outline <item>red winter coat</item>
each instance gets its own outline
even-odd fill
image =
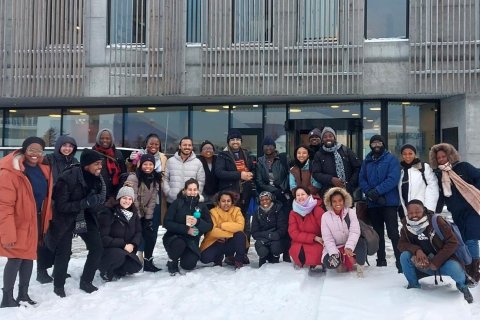
[[[32,188],[30,182],[24,172],[24,156],[16,151],[0,159],[0,252],[0,256],[11,258],[15,258],[35,260],[37,256],[38,233],[37,220],[37,213],[35,201]],[[52,205],[51,201],[52,193],[52,175],[50,167],[45,164],[39,163],[38,165],[43,173],[48,182],[48,192],[41,211],[42,219],[42,237],[46,234],[52,215]],[[15,243],[13,247],[7,248],[2,245]]]
[[[300,249],[303,247],[305,255],[305,266],[313,266],[320,265],[323,249],[324,246],[314,241],[315,236],[321,236],[321,219],[324,211],[320,206],[321,200],[317,199],[318,203],[311,213],[308,214],[304,217],[292,210],[289,215],[289,224],[288,231],[291,238],[292,239],[289,253],[295,264],[300,266],[302,265],[299,258]]]

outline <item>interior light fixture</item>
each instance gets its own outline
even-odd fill
[[[349,109],[345,109],[341,111],[344,113],[347,113],[351,111]]]
[[[352,116],[359,116],[359,114],[357,113],[352,113]]]
[[[371,119],[368,119],[367,122],[373,122],[375,120]]]
[[[257,104],[252,105],[253,108],[257,108],[260,106]]]
[[[18,110],[12,109],[8,111],[11,113],[16,113],[17,111]]]
[[[70,109],[72,110],[68,110],[72,113],[82,113],[83,111],[84,110],[74,109]]]
[[[154,107],[149,107],[146,109],[151,110],[155,110],[158,108]]]
[[[405,102],[401,102],[402,105],[410,105],[411,103],[406,101]]]
[[[55,118],[59,118],[62,116],[59,114],[50,114],[49,117]]]
[[[222,106],[223,109],[227,109],[230,107],[227,105]]]
[[[290,111],[292,113],[298,113],[303,111],[299,108],[290,108],[289,112]]]
[[[369,110],[374,111],[380,111],[381,109],[381,107],[370,107]]]
[[[220,112],[220,110],[219,109],[215,109],[211,108],[213,109],[204,109],[205,112]]]
[[[144,110],[138,110],[135,112],[140,113],[144,113]]]
[[[340,107],[339,105],[332,105],[330,106],[332,109],[336,109]]]

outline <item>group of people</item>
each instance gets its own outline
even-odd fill
[[[247,255],[252,237],[260,268],[264,263],[292,262],[295,268],[308,268],[313,272],[325,272],[328,268],[343,272],[355,270],[359,277],[364,277],[364,266],[367,261],[367,246],[353,200],[358,188],[366,196],[367,218],[380,237],[376,263],[378,267],[386,266],[384,227],[392,243],[398,271],[405,273],[409,288],[419,288],[417,268],[426,275],[439,273],[452,276],[467,301],[473,301],[467,284],[479,281],[480,197],[480,170],[459,159],[457,151],[449,144],[434,145],[430,152],[430,165],[419,160],[414,145],[404,145],[401,151],[401,162],[388,150],[384,137],[375,134],[370,140],[371,151],[362,161],[352,150],[338,142],[334,128],[326,127],[322,130],[315,128],[309,134],[309,144],[296,147],[291,162],[287,154],[277,152],[275,142],[270,136],[263,140],[263,156],[254,160],[242,146],[242,134],[236,129],[229,130],[225,149],[216,154],[214,144],[208,141],[201,142],[199,156],[193,150],[193,140],[186,136],[179,141],[178,151],[168,159],[161,151],[161,139],[155,134],[148,135],[141,149],[125,160],[116,148],[112,131],[105,129],[99,130],[94,148],[82,150],[79,162],[75,157],[77,145],[73,137],[61,136],[57,139],[54,152],[44,156],[45,142],[37,137],[26,138],[21,148],[0,160],[0,245],[0,255],[8,258],[3,275],[3,298],[0,307],[15,307],[21,303],[36,304],[27,293],[33,266],[33,260],[37,260],[37,282],[53,284],[53,290],[59,297],[64,297],[73,237],[77,235],[85,242],[88,252],[79,287],[89,294],[99,289],[92,282],[98,269],[103,281],[112,281],[140,271],[155,272],[162,270],[152,262],[159,228],[164,227],[163,245],[168,256],[167,269],[171,275],[194,269],[199,261],[216,266],[230,265],[237,269],[251,262]],[[458,241],[442,219],[440,225],[447,235],[442,239],[432,233],[431,216],[445,202],[473,259],[472,265],[462,265],[452,249]],[[14,300],[13,289],[18,274],[19,280],[18,297]],[[398,216],[403,226],[399,232]]]

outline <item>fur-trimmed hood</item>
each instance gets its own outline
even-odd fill
[[[438,163],[436,157],[437,152],[441,150],[442,151],[444,151],[447,155],[448,160],[451,165],[453,165],[461,160],[458,152],[453,145],[446,143],[441,143],[435,145],[431,147],[429,154],[429,158],[430,164],[433,170],[438,168]]]
[[[342,194],[344,199],[345,199],[345,203],[344,204],[346,208],[351,208],[353,204],[353,201],[351,196],[346,189],[338,187],[335,187],[328,189],[324,196],[324,203],[327,210],[333,211],[333,210],[330,199],[333,193],[338,192]]]

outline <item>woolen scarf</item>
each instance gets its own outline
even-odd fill
[[[300,204],[295,199],[292,204],[292,209],[303,217],[312,212],[314,208],[317,204],[317,200],[315,199],[310,195],[307,199],[304,204]]]
[[[113,186],[117,186],[119,182],[120,178],[121,171],[120,166],[116,160],[115,157],[115,147],[113,146],[109,148],[105,148],[95,144],[94,149],[95,150],[105,155],[106,155],[106,167],[109,174],[112,178],[112,182]]]
[[[324,151],[328,152],[333,153],[335,161],[336,172],[338,177],[339,178],[343,181],[346,181],[345,170],[342,157],[341,156],[338,151],[341,147],[342,145],[338,143],[335,146],[328,148],[325,146],[322,147]]]
[[[446,164],[437,166],[442,172],[442,178],[441,178],[444,196],[449,198],[452,194],[451,185],[452,180],[457,189],[465,200],[467,201],[478,214],[480,214],[480,191],[474,186],[464,181],[453,169],[451,164],[448,161]]]
[[[428,218],[426,214],[425,216],[420,219],[416,221],[411,220],[406,217],[406,226],[407,228],[412,234],[419,235],[423,233],[429,224]]]
[[[123,209],[120,210],[127,220],[128,221],[132,218],[133,214],[133,212],[126,209],[121,208]]]

